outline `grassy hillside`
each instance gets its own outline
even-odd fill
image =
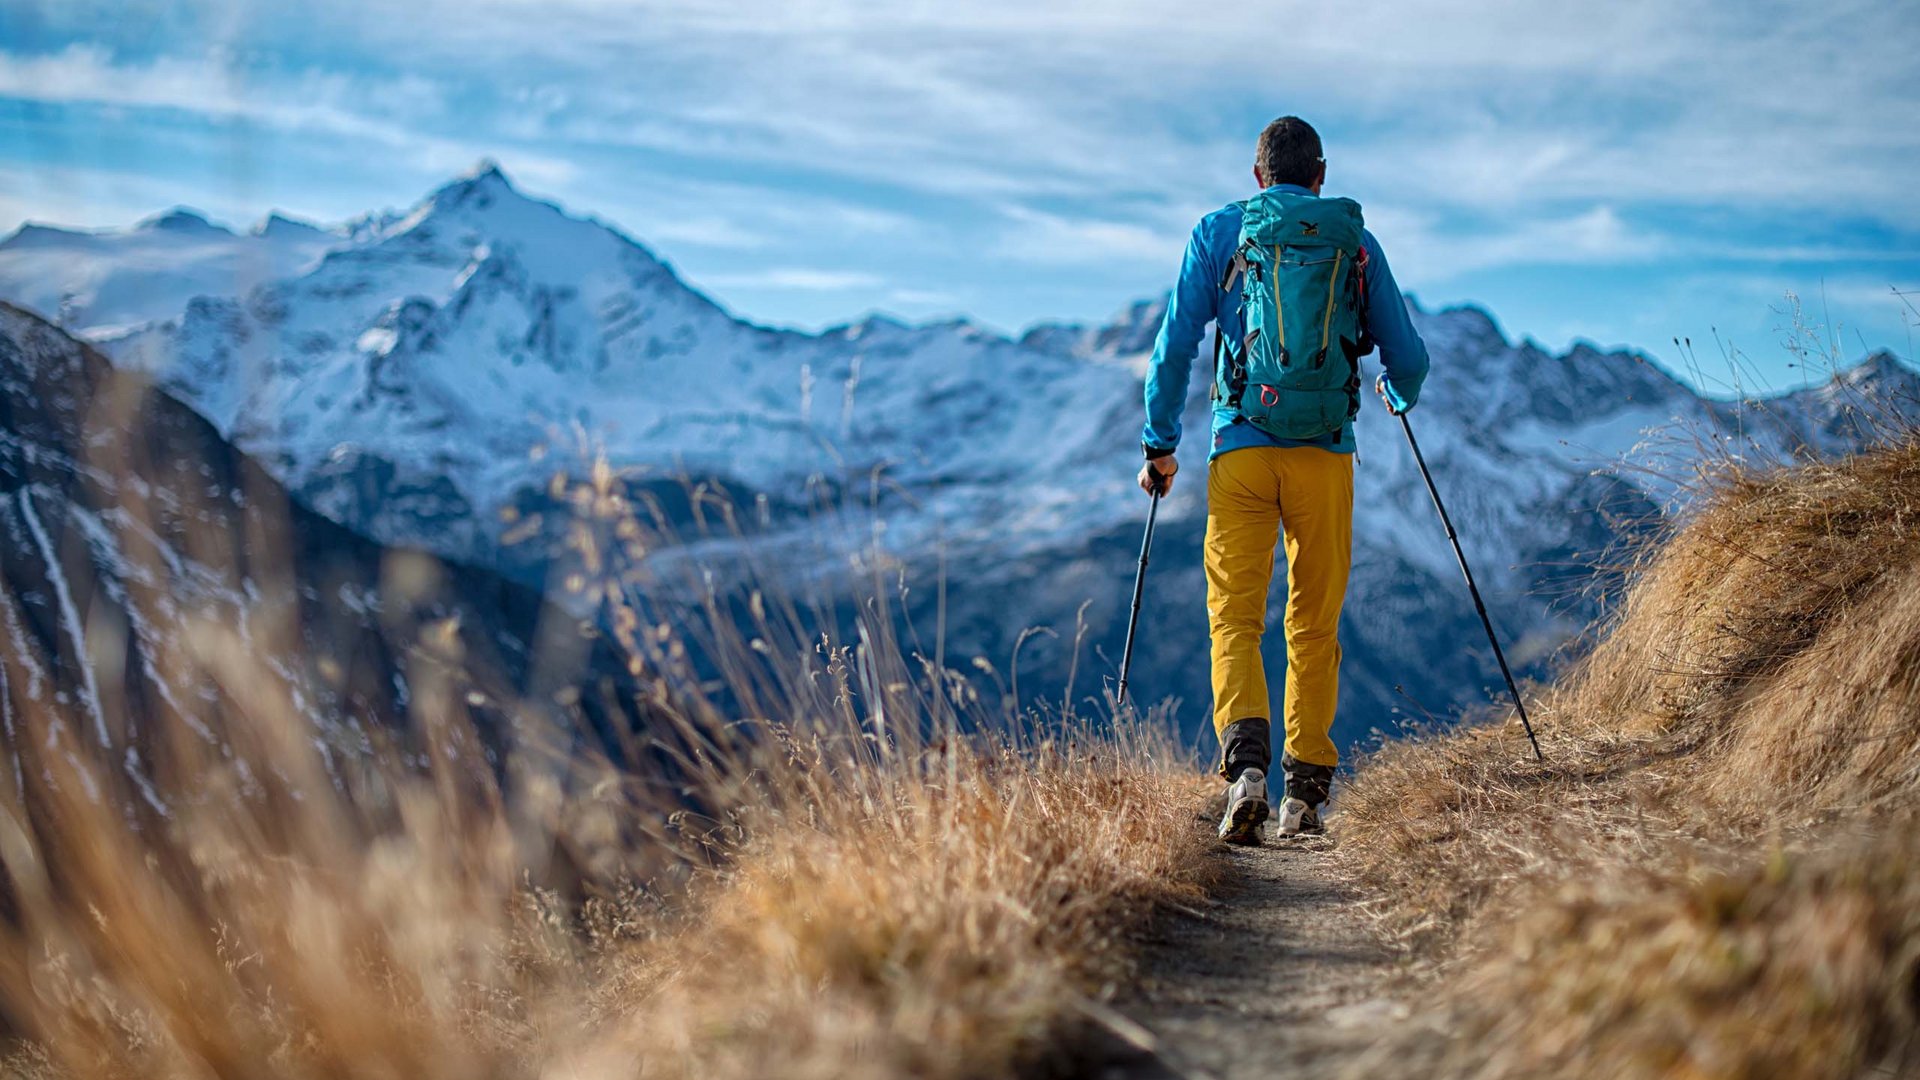
[[[1533,764],[1517,725],[1499,721],[1386,748],[1365,765],[1344,797],[1338,830],[1344,857],[1376,896],[1383,924],[1437,963],[1434,987],[1458,1025],[1444,1047],[1426,1047],[1435,1075],[1597,1077],[1844,1077],[1920,1071],[1920,568],[1920,440],[1840,462],[1761,472],[1729,470],[1677,532],[1649,549],[1613,621],[1577,668],[1538,695],[1535,716],[1548,762]]]

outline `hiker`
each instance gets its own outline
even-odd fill
[[[1151,493],[1171,490],[1191,368],[1208,323],[1217,327],[1204,554],[1210,631],[1215,730],[1221,746],[1220,772],[1230,785],[1218,835],[1231,844],[1261,843],[1270,813],[1266,780],[1271,766],[1270,699],[1260,651],[1276,542],[1284,537],[1288,584],[1284,620],[1287,661],[1283,708],[1285,793],[1278,824],[1281,835],[1318,834],[1339,754],[1329,734],[1335,715],[1341,652],[1336,633],[1350,571],[1356,417],[1361,397],[1360,359],[1378,346],[1384,371],[1374,388],[1395,413],[1414,406],[1429,360],[1379,245],[1363,227],[1360,205],[1350,199],[1319,196],[1326,172],[1320,137],[1306,121],[1288,115],[1270,123],[1259,137],[1253,174],[1262,191],[1207,215],[1193,231],[1146,378],[1141,487]]]

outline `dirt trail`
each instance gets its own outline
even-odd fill
[[[1408,992],[1400,957],[1377,938],[1357,905],[1358,895],[1338,869],[1330,839],[1276,840],[1258,848],[1222,848],[1220,856],[1232,865],[1214,903],[1204,910],[1170,913],[1159,921],[1146,945],[1137,986],[1116,1004],[1119,1012],[1139,1027],[1131,1032],[1136,1058],[1095,1071],[1095,1075],[1121,1080],[1179,1077],[1218,1080],[1418,1075],[1404,1036],[1416,1030],[1430,1036],[1417,1042],[1438,1044],[1436,1022],[1393,994]]]

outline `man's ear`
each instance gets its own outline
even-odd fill
[[[1320,193],[1321,189],[1325,182],[1327,167],[1324,161],[1321,164],[1318,175],[1311,189],[1316,195]]]
[[[1260,189],[1263,190],[1268,186],[1259,165],[1255,164],[1252,170],[1254,178]]]

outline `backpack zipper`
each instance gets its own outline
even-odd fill
[[[1279,292],[1282,245],[1276,244],[1274,248],[1274,256],[1270,278],[1270,289],[1276,314],[1279,353],[1282,366],[1286,366],[1288,358],[1284,321],[1284,311]]]
[[[1329,279],[1329,286],[1323,322],[1323,337],[1320,355],[1321,362],[1324,363],[1330,339],[1330,322],[1332,309],[1334,305],[1336,284],[1339,280],[1339,274],[1343,251],[1336,249],[1334,264]]]

